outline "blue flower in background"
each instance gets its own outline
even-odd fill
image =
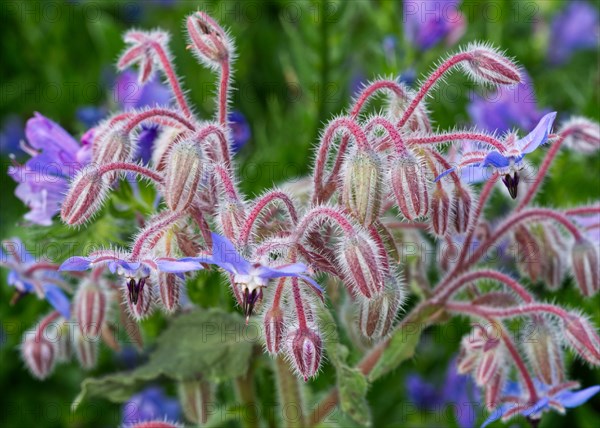
[[[407,40],[413,45],[422,50],[426,50],[431,48],[444,39],[449,46],[455,43],[463,36],[465,29],[465,20],[463,14],[458,10],[461,0],[405,0],[403,5],[403,15],[404,33]]]
[[[172,94],[169,88],[161,83],[157,76],[153,77],[151,80],[144,84],[139,84],[136,71],[131,70],[126,70],[117,77],[113,90],[113,96],[115,101],[125,110],[147,107],[163,106],[171,104]]]
[[[444,382],[441,388],[426,381],[423,378],[416,374],[409,375],[406,380],[406,384],[407,394],[416,407],[422,410],[431,410],[443,405],[451,406],[454,410],[455,415],[458,425],[462,428],[469,428],[474,427],[477,414],[473,403],[477,403],[479,399],[479,391],[470,376],[462,375],[457,372],[456,359],[453,359],[448,368]]]
[[[144,164],[148,164],[151,160],[154,146],[154,143],[160,132],[159,126],[155,125],[143,125],[138,135],[138,151],[136,157],[141,160]]]
[[[564,9],[555,16],[551,24],[551,32],[548,50],[548,57],[551,63],[556,64],[562,64],[568,61],[574,52],[579,50],[592,49],[596,48],[600,43],[600,20],[597,8],[587,2],[581,1],[572,1],[567,3]]]
[[[97,125],[100,121],[106,117],[108,113],[106,108],[102,107],[90,106],[81,106],[76,111],[76,116],[79,121],[84,124],[87,129],[91,128]]]
[[[24,139],[25,135],[23,129],[23,123],[21,118],[17,115],[11,114],[4,119],[0,133],[0,154],[3,155],[12,154],[20,151],[20,141]]]
[[[539,419],[544,412],[554,410],[562,414],[564,413],[566,408],[574,408],[584,404],[592,397],[600,391],[600,385],[593,386],[579,391],[571,391],[579,386],[576,382],[570,382],[557,386],[549,386],[534,379],[539,400],[532,406],[527,398],[527,394],[523,390],[520,384],[516,382],[508,382],[504,391],[505,396],[519,398],[522,402],[516,402],[506,403],[501,405],[493,411],[483,424],[482,428],[499,419],[507,420],[516,415],[519,414],[531,419]]]
[[[153,386],[145,389],[139,393],[132,396],[122,407],[122,424],[129,425],[145,421],[162,420],[177,421],[181,415],[181,408],[177,399],[171,398],[164,394],[162,388]]]
[[[23,150],[32,156],[24,165],[17,165],[10,168],[8,173],[18,184],[14,194],[32,210],[25,215],[25,219],[37,224],[47,226],[52,223],[52,217],[59,211],[71,179],[85,164],[82,160],[88,159],[87,153],[90,147],[78,143],[73,137],[57,124],[39,113],[35,113],[34,117],[28,120],[25,131],[28,144],[23,146]]]
[[[64,292],[57,284],[63,283],[61,276],[56,270],[56,266],[49,263],[43,260],[36,261],[32,254],[28,252],[22,242],[19,238],[13,238],[9,240],[3,241],[0,247],[0,266],[8,267],[9,271],[7,279],[8,285],[13,286],[17,293],[12,301],[15,301],[26,294],[35,293],[38,297],[46,300],[66,319],[70,319],[70,302]]]
[[[228,116],[229,125],[232,133],[231,137],[233,141],[232,148],[234,153],[236,153],[247,144],[251,136],[251,132],[250,127],[245,117],[241,112],[237,111],[231,111]]]
[[[468,112],[473,123],[478,128],[491,132],[506,132],[516,127],[525,130],[532,129],[538,122],[544,114],[537,106],[534,89],[529,76],[523,72],[523,80],[521,84],[510,86],[501,86],[494,92],[484,97],[476,96],[467,108]]]

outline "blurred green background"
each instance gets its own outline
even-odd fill
[[[366,81],[378,76],[396,76],[413,67],[419,77],[450,49],[442,44],[425,52],[414,51],[403,39],[401,1],[256,2],[164,1],[69,1],[65,2],[5,1],[1,3],[0,125],[13,114],[25,121],[36,110],[59,123],[78,137],[86,130],[76,117],[77,108],[88,105],[114,106],[106,76],[114,72],[113,63],[124,46],[120,35],[131,26],[147,29],[158,27],[172,32],[171,47],[179,73],[200,116],[210,118],[213,113],[214,76],[198,64],[187,50],[182,23],[185,15],[200,8],[206,10],[230,31],[238,47],[232,108],[243,112],[251,127],[252,139],[237,156],[240,164],[243,190],[253,196],[271,185],[309,172],[311,153],[324,122],[347,107],[357,81]],[[469,23],[460,44],[481,39],[500,47],[526,68],[533,80],[540,107],[558,110],[563,119],[572,113],[600,120],[598,51],[578,52],[567,64],[552,68],[547,64],[548,22],[565,2],[484,1],[463,3],[462,10]],[[121,420],[120,407],[104,401],[91,402],[72,414],[68,409],[86,375],[74,364],[60,366],[49,380],[39,383],[25,371],[17,350],[22,334],[48,307],[31,296],[15,306],[8,306],[12,290],[6,286],[4,269],[0,274],[0,315],[2,339],[0,343],[1,427],[61,427],[116,426]],[[457,351],[459,337],[445,338],[444,330],[434,329],[421,344],[417,358],[372,387],[369,396],[377,426],[447,426],[447,422],[432,415],[414,415],[404,421],[399,403],[406,398],[403,378],[413,370],[441,383],[449,357]],[[597,199],[600,194],[600,158],[562,153],[539,200],[545,204],[560,207]],[[441,128],[470,124],[465,107],[476,88],[457,72],[448,78],[449,90],[436,93],[429,103],[435,123]],[[12,194],[15,184],[5,173],[10,161],[3,153],[1,179],[0,238],[24,234],[21,217],[27,210]],[[565,420],[553,415],[543,419],[543,428],[560,423],[591,428],[600,417],[600,397],[595,397],[588,405],[570,412]],[[585,385],[600,384],[600,373],[574,361],[570,372]],[[100,363],[91,376],[123,368],[123,364],[103,347]],[[571,283],[549,298],[567,305],[580,299]],[[584,303],[586,312],[600,322],[599,296]],[[159,315],[144,323],[148,337],[153,337],[163,324]],[[390,35],[398,38],[392,57],[384,53],[383,40]],[[317,389],[326,389],[334,379],[326,373],[317,383]],[[484,12],[491,7],[502,12],[491,17]]]

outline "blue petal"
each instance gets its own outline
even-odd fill
[[[517,147],[520,149],[521,153],[526,154],[530,153],[546,142],[556,116],[557,112],[552,112],[544,115],[531,133],[516,142]]]
[[[511,409],[512,406],[509,404],[504,404],[494,410],[484,422],[481,426],[481,428],[484,428],[493,422],[499,420],[507,411]]]
[[[320,295],[324,292],[323,288],[315,281],[310,277],[305,275],[298,275],[299,279],[300,278],[312,286],[313,289]]]
[[[189,260],[157,260],[156,262],[158,270],[163,272],[170,273],[181,273],[203,269],[201,265],[197,261]]]
[[[307,271],[306,265],[299,263],[296,263],[287,265],[284,266],[271,268],[266,266],[260,266],[258,269],[258,275],[262,277],[271,278],[275,278],[289,276],[296,276],[296,274],[303,273]]]
[[[480,167],[485,167],[489,165],[498,168],[504,168],[510,166],[510,159],[504,156],[497,151],[490,151],[486,156],[483,161],[480,165]]]
[[[456,167],[454,167],[447,170],[446,170],[439,175],[435,178],[434,182],[437,182],[442,178],[456,170]]]
[[[600,392],[600,385],[596,385],[576,392],[568,391],[563,392],[558,395],[557,399],[564,407],[569,408],[573,408],[581,405],[588,401],[591,397]]]
[[[110,260],[108,266],[111,273],[116,273],[119,266],[124,270],[134,275],[141,266],[141,262],[129,262],[122,260],[116,259],[118,260]]]
[[[44,286],[45,296],[46,300],[66,319],[70,319],[70,301],[64,293],[58,286],[51,284],[45,284]]]
[[[76,257],[71,257],[61,264],[58,271],[85,271],[91,267],[92,261],[90,258],[86,257],[74,256]]]
[[[531,407],[522,411],[521,414],[527,417],[531,416],[532,415],[537,414],[544,409],[548,407],[549,407],[549,403],[550,399],[547,397],[543,397],[536,403]]]
[[[212,238],[213,242],[211,263],[219,266],[231,271],[232,267],[235,271],[235,273],[244,274],[249,274],[251,268],[251,264],[243,258],[228,239],[215,233],[212,233]]]

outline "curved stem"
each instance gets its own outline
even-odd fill
[[[565,214],[570,216],[575,215],[587,215],[600,214],[600,206],[595,205],[597,206],[588,206],[578,207],[571,209],[569,209],[564,212]]]
[[[219,164],[212,164],[220,180],[225,192],[229,198],[235,201],[240,201],[240,199],[234,183],[230,176],[229,169]]]
[[[61,316],[61,314],[57,311],[53,311],[47,316],[42,319],[36,328],[35,339],[36,342],[39,342],[42,338],[45,329],[53,322]]]
[[[497,149],[503,153],[506,149],[501,141],[489,135],[471,132],[452,132],[454,133],[449,133],[437,135],[431,135],[407,139],[406,144],[409,145],[433,145],[445,143],[452,141],[466,140],[484,143]]]
[[[268,204],[276,200],[279,200],[284,203],[288,211],[288,213],[293,225],[297,224],[297,213],[293,202],[286,193],[279,191],[272,191],[260,198],[256,203],[250,212],[239,236],[238,241],[242,246],[246,245],[253,227],[261,212]]]
[[[160,117],[174,120],[187,128],[192,131],[195,131],[195,127],[191,122],[184,118],[176,112],[168,109],[154,108],[149,110],[136,114],[131,118],[129,119],[124,128],[124,132],[128,134],[137,126],[143,121],[151,119],[155,117]]]
[[[356,230],[352,224],[342,213],[335,209],[322,206],[320,207],[315,207],[302,218],[296,227],[292,238],[292,242],[299,242],[301,237],[309,230],[312,223],[323,219],[335,221],[346,235],[350,237],[356,236]]]
[[[111,163],[105,164],[98,168],[98,174],[103,175],[112,171],[127,171],[134,172],[142,176],[150,179],[154,181],[159,184],[163,184],[163,179],[161,175],[155,171],[149,168],[144,167],[136,164],[132,164],[125,162],[113,162]]]
[[[195,140],[201,143],[208,137],[211,135],[215,135],[219,141],[219,145],[222,157],[222,161],[226,167],[230,167],[231,163],[230,152],[227,137],[223,131],[223,129],[218,126],[212,125],[208,125],[201,128],[194,137]]]
[[[401,85],[394,81],[390,80],[379,80],[372,83],[361,91],[350,113],[351,118],[356,118],[368,100],[376,93],[380,91],[387,90],[392,92],[399,97],[407,98],[407,95]]]
[[[169,214],[163,218],[147,226],[141,233],[137,238],[132,249],[131,254],[131,260],[136,260],[140,255],[144,245],[146,241],[158,234],[165,228],[181,218],[185,213],[183,212],[174,212]]]
[[[365,133],[369,133],[373,131],[375,127],[379,126],[385,129],[394,144],[395,149],[397,154],[404,154],[406,151],[406,147],[404,143],[400,134],[391,122],[384,118],[380,116],[376,116],[368,122],[365,128]]]
[[[479,305],[472,305],[471,303],[449,302],[444,305],[449,310],[456,312],[471,314],[482,317],[505,318],[510,318],[528,315],[535,315],[541,312],[556,316],[566,321],[569,316],[567,311],[555,305],[540,303],[529,303],[521,306],[517,306],[506,308],[491,307]]]
[[[157,54],[162,67],[175,96],[177,102],[186,117],[192,117],[191,111],[188,105],[171,62],[161,44],[157,42],[151,42],[151,45]]]

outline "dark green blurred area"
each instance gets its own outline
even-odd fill
[[[16,114],[25,120],[36,110],[59,123],[78,137],[86,130],[74,115],[81,105],[114,105],[110,92],[102,83],[124,45],[120,35],[131,26],[147,29],[158,27],[169,30],[176,68],[200,117],[212,118],[216,77],[198,64],[186,48],[182,21],[187,14],[200,8],[206,10],[231,31],[237,47],[232,108],[244,113],[252,129],[252,139],[239,155],[241,186],[251,197],[274,184],[309,172],[313,148],[324,122],[348,107],[354,80],[397,75],[413,65],[421,76],[448,50],[443,44],[425,53],[414,52],[402,39],[401,1],[300,2],[164,1],[82,1],[78,2],[6,1],[1,2],[0,124],[9,114]],[[120,408],[105,401],[87,402],[74,413],[68,411],[83,378],[124,368],[105,347],[98,367],[86,375],[75,363],[59,366],[49,381],[38,382],[27,373],[17,351],[21,336],[47,309],[47,304],[30,296],[15,306],[8,306],[12,290],[5,285],[6,270],[0,274],[0,319],[3,327],[0,354],[0,427],[98,427],[118,425],[121,419]],[[560,120],[574,114],[600,120],[598,52],[588,51],[576,54],[566,66],[550,67],[545,60],[547,28],[534,33],[530,6],[547,22],[564,2],[465,1],[462,8],[469,22],[461,44],[476,40],[487,40],[517,59],[532,77],[540,107],[558,110]],[[455,421],[429,415],[407,414],[399,404],[407,398],[403,383],[407,372],[416,371],[437,382],[442,381],[449,358],[457,351],[460,337],[446,338],[434,329],[421,345],[415,359],[372,387],[369,396],[376,426],[453,426]],[[561,207],[599,199],[600,192],[600,158],[565,153],[560,155],[539,199],[540,204]],[[448,79],[449,89],[438,92],[429,102],[435,122],[441,129],[469,124],[465,106],[476,88],[456,72]],[[5,175],[9,160],[3,157],[1,176],[0,238],[26,234],[19,222],[26,208],[13,196],[14,182]],[[569,412],[564,420],[556,415],[545,417],[541,427],[564,425],[590,427],[600,418],[600,397],[596,397],[587,405]],[[600,374],[577,361],[572,363],[572,378],[581,380],[584,386],[600,384]],[[582,300],[568,280],[563,290],[547,298],[572,307]],[[399,38],[395,58],[391,61],[384,56],[382,40],[391,34]],[[149,343],[164,323],[159,314],[144,323]],[[600,295],[586,301],[584,311],[600,322]],[[334,382],[333,371],[326,369],[315,390],[325,390]],[[224,295],[202,297],[205,303],[232,305]],[[491,4],[501,12],[486,20],[483,10]],[[265,382],[258,389],[268,395],[273,393]]]

